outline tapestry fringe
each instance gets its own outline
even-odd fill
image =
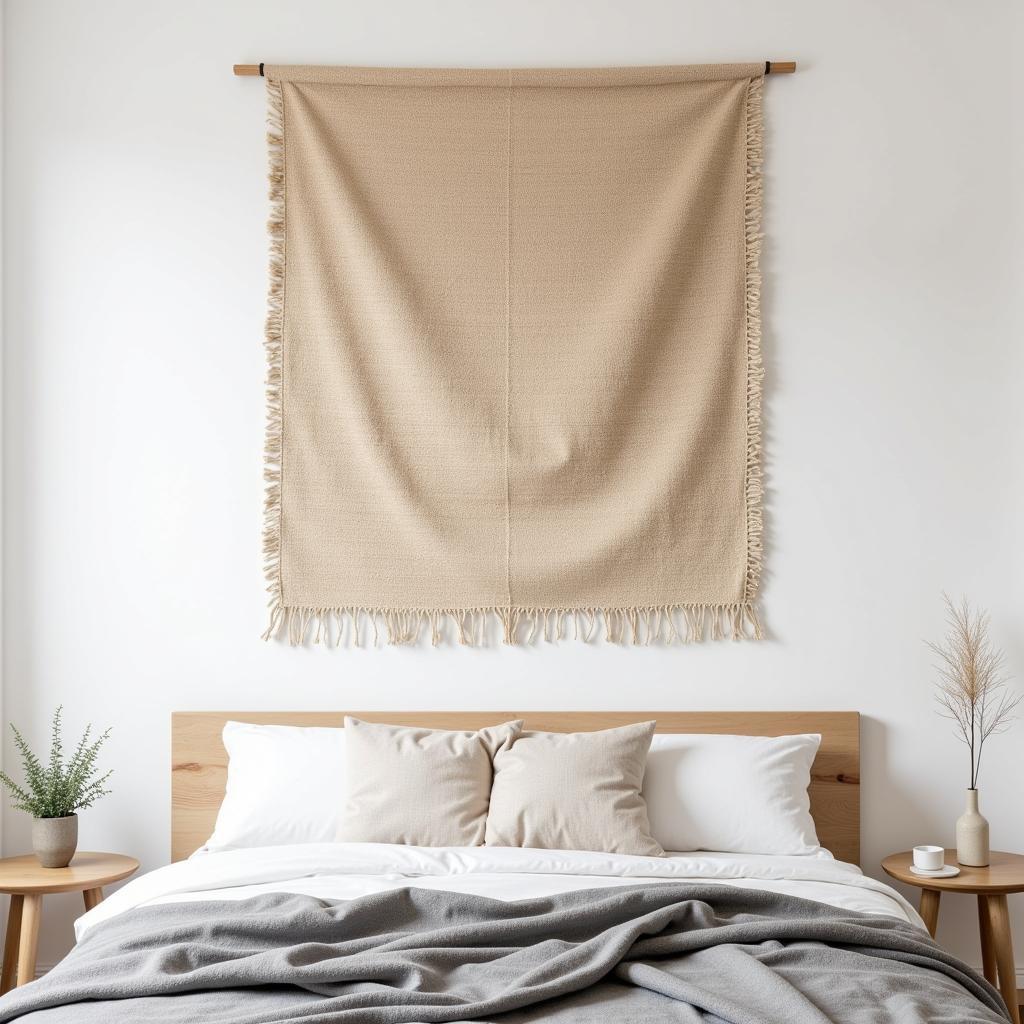
[[[270,622],[263,639],[268,639],[276,633],[285,617],[283,606],[281,575],[281,497],[283,462],[283,348],[285,251],[284,104],[280,82],[267,79],[268,112],[267,116],[269,165],[268,170],[270,213],[267,227],[269,239],[269,271],[268,308],[265,326],[265,348],[267,363],[266,389],[267,415],[265,431],[264,475],[265,485],[263,547],[265,576],[270,597]]]
[[[712,605],[693,604],[610,608],[589,607],[564,609],[491,607],[432,609],[385,609],[355,606],[326,608],[273,608],[265,640],[279,634],[293,646],[312,645],[341,646],[417,645],[426,634],[434,647],[455,635],[460,645],[479,647],[487,645],[489,621],[497,622],[504,643],[531,645],[541,639],[553,643],[568,637],[590,643],[602,632],[607,643],[636,645],[685,644],[711,639],[762,639],[762,629],[755,606],[751,601]]]
[[[746,102],[745,258],[745,291],[747,378],[747,408],[745,492],[747,547],[744,587],[744,602],[753,602],[759,590],[763,556],[763,481],[761,461],[762,447],[762,385],[764,373],[761,349],[760,271],[762,207],[763,119],[762,108],[763,78],[759,76],[750,79]],[[761,627],[756,625],[754,637],[762,639]]]

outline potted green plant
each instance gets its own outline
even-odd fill
[[[110,791],[103,787],[113,771],[97,776],[99,751],[111,732],[109,728],[90,743],[92,725],[87,727],[71,757],[65,763],[62,740],[62,707],[58,706],[52,720],[50,756],[45,766],[33,752],[19,730],[11,723],[16,746],[21,756],[25,786],[20,786],[0,770],[0,782],[9,790],[14,807],[33,815],[32,839],[34,852],[41,865],[48,868],[66,867],[74,856],[78,839],[78,810],[90,807],[98,799]]]

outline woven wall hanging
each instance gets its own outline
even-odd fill
[[[265,66],[270,112],[272,281],[267,336],[269,363],[265,552],[272,613],[267,635],[303,641],[411,643],[423,637],[481,643],[490,617],[499,619],[506,643],[569,636],[639,642],[761,637],[755,607],[762,553],[759,307],[763,64],[587,70],[414,70]]]

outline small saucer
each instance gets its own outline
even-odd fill
[[[909,867],[910,872],[920,877],[943,878],[955,877],[960,874],[960,868],[955,865],[944,865],[941,869],[931,870],[921,869],[911,864]]]

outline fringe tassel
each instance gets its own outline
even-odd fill
[[[761,463],[762,441],[762,385],[764,373],[761,349],[760,271],[762,203],[763,121],[762,110],[763,76],[750,79],[746,102],[745,258],[745,299],[747,367],[747,413],[745,495],[747,539],[747,552],[744,586],[744,606],[751,606],[758,593],[763,561],[763,480]],[[761,626],[754,615],[754,639],[762,639]]]
[[[279,635],[293,645],[379,647],[384,637],[389,645],[415,646],[428,634],[433,647],[448,641],[453,633],[460,645],[478,647],[486,646],[489,621],[500,624],[503,643],[532,645],[539,639],[552,643],[566,638],[568,621],[572,620],[574,638],[590,643],[602,627],[606,642],[622,645],[688,644],[710,639],[762,639],[762,628],[753,602],[740,602],[714,605],[693,604],[613,608],[571,608],[565,609],[492,607],[432,609],[384,609],[354,606],[322,608],[273,607],[266,639]]]
[[[284,105],[281,83],[267,79],[268,112],[267,116],[269,165],[268,173],[270,208],[268,227],[270,257],[269,266],[268,309],[265,326],[265,348],[267,363],[266,391],[267,411],[264,466],[265,491],[263,545],[265,576],[270,597],[270,621],[264,640],[283,630],[294,644],[305,636],[301,618],[296,622],[296,609],[284,609],[281,576],[281,503],[283,415],[283,346],[285,251]],[[324,623],[318,621],[318,632]]]

